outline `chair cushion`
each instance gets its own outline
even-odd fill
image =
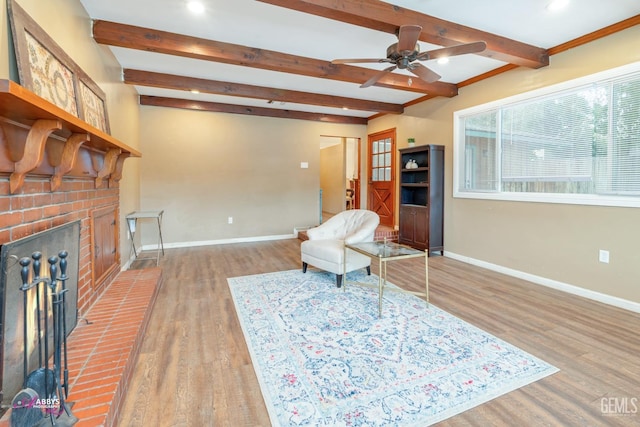
[[[342,263],[344,255],[344,242],[340,240],[308,240],[301,243],[302,253],[321,259],[332,260],[338,263]]]
[[[307,240],[301,243],[301,257],[303,262],[326,271],[336,274],[344,274],[344,242],[341,240]],[[346,271],[348,272],[369,266],[372,258],[349,250],[347,254],[347,265]]]

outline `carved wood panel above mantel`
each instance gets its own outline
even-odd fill
[[[21,190],[25,177],[29,174],[51,177],[51,191],[56,191],[60,186],[64,176],[94,179],[96,188],[102,188],[107,179],[110,185],[114,185],[121,179],[124,160],[129,157],[141,157],[141,153],[118,140],[29,91],[16,83],[8,80],[0,80],[0,173],[10,173],[10,188],[13,195]]]

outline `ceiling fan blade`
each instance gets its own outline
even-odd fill
[[[441,76],[429,68],[417,63],[413,63],[410,67],[408,67],[409,71],[418,76],[420,79],[429,83],[432,83],[439,80]]]
[[[360,88],[366,88],[373,85],[384,76],[388,73],[396,69],[398,67],[395,65],[392,66],[387,68],[374,75],[374,76],[361,85]]]
[[[382,59],[376,58],[377,59],[371,58],[356,58],[352,59],[336,59],[331,61],[332,64],[338,64],[359,63],[381,63],[388,62],[390,61],[386,58]]]
[[[422,61],[430,59],[435,59],[443,57],[448,57],[465,54],[476,53],[483,52],[486,48],[486,43],[482,41],[475,42],[442,48],[424,52],[419,54],[416,59]]]
[[[419,37],[423,27],[416,25],[404,25],[399,28],[398,37],[397,49],[400,53],[404,51],[413,52],[417,43]]]

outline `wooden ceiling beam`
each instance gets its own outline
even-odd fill
[[[191,58],[308,76],[361,84],[375,75],[379,71],[362,67],[332,64],[328,61],[309,58],[256,48],[205,39],[157,30],[98,20],[93,23],[93,37],[100,44],[154,52]],[[389,73],[377,82],[376,86],[419,93],[449,97],[457,95],[457,85],[441,82],[428,83],[418,79],[408,79],[405,74]]]
[[[196,90],[202,93],[206,93],[258,99],[280,102],[315,105],[336,108],[346,108],[350,110],[355,110],[401,114],[405,108],[400,104],[395,104],[336,96],[257,86],[174,75],[130,69],[124,69],[124,82],[128,84],[187,91]]]
[[[458,44],[479,41],[484,41],[487,45],[487,50],[477,54],[509,63],[532,68],[540,68],[549,65],[549,55],[546,49],[534,46],[504,37],[441,19],[378,0],[343,0],[339,1],[331,0],[257,0],[265,3],[369,28],[394,34],[401,25],[409,24],[422,26],[422,31],[419,40],[433,44],[446,47]]]
[[[140,105],[154,106],[176,108],[201,111],[227,113],[292,119],[318,121],[326,123],[366,125],[369,119],[350,116],[333,115],[277,109],[229,104],[162,97],[149,96],[141,95],[139,101]]]

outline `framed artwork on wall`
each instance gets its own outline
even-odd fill
[[[60,107],[74,116],[78,116],[78,111],[75,91],[74,76],[72,71],[67,67],[51,52],[29,33],[25,32],[23,37],[26,43],[28,66],[27,64],[30,83],[28,88],[41,97]],[[26,80],[21,75],[21,81]]]
[[[83,120],[98,129],[106,133],[110,133],[106,104],[106,96],[100,88],[38,24],[13,0],[7,0],[20,85],[69,113]]]
[[[89,81],[80,79],[78,95],[80,102],[81,109],[84,121],[95,127],[108,133],[109,131],[104,96],[99,96],[100,90],[96,85]]]

